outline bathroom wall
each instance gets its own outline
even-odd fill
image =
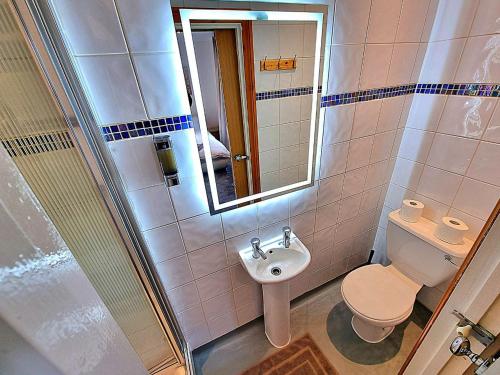
[[[294,96],[286,96],[284,89],[313,88],[313,76],[316,36],[316,22],[309,22],[287,21],[283,22],[255,21],[253,25],[253,32],[256,93],[260,95],[273,93],[276,97],[269,99],[257,100],[257,115],[261,189],[265,191],[307,179],[307,170],[312,94],[305,94]],[[266,59],[276,59],[281,58],[296,58],[296,69],[283,71],[260,71],[260,61]],[[324,6],[311,6],[306,10],[324,13],[324,25],[326,26],[328,8]],[[323,58],[324,48],[324,42],[321,51],[321,58]],[[321,59],[321,71],[323,67]]]
[[[384,219],[379,223],[379,214],[389,212],[385,194],[389,187],[391,197],[394,183],[389,184],[394,165],[399,166],[398,150],[414,95],[385,96],[379,99],[341,105],[329,105],[324,108],[323,146],[318,156],[320,163],[314,187],[219,215],[209,215],[192,129],[172,132],[174,147],[179,164],[181,184],[167,189],[160,173],[150,136],[143,136],[124,130],[119,139],[107,136],[109,148],[115,160],[142,231],[187,339],[193,349],[230,331],[262,314],[261,292],[237,262],[237,251],[248,246],[251,237],[270,238],[279,234],[283,225],[289,225],[312,251],[312,261],[307,270],[291,282],[291,295],[295,297],[365,262],[372,247],[378,225],[379,230],[378,249],[383,243]],[[124,124],[144,120],[189,114],[170,8],[168,1],[150,0],[139,5],[133,0],[91,0],[81,10],[77,1],[53,0],[69,40],[89,88],[88,94],[103,125]],[[430,43],[438,2],[433,0],[331,0],[327,25],[334,28],[327,33],[325,59],[329,67],[322,82],[325,94],[340,94],[417,82]],[[252,2],[174,1],[176,6],[201,6],[258,9],[266,8],[304,10],[306,6],[297,4],[281,5]],[[436,65],[432,60],[426,60],[427,66]]]
[[[420,200],[425,204],[424,217],[437,223],[444,216],[458,217],[467,223],[470,229],[466,236],[474,241],[500,196],[500,108],[498,98],[448,95],[414,94],[398,154],[381,215],[376,245],[377,259],[385,262],[385,230],[387,223],[387,214],[400,206],[402,199],[409,198]],[[429,30],[419,82],[432,83],[500,83],[500,65],[499,61],[500,31],[497,18],[500,13],[499,1],[441,0],[430,5],[436,8],[435,20]],[[448,281],[434,289],[424,288],[419,295],[419,300],[432,310],[448,285]]]

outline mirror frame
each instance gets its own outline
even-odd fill
[[[317,106],[318,102],[319,75],[323,27],[323,14],[314,12],[257,11],[226,10],[214,9],[180,9],[180,15],[192,84],[194,97],[198,111],[198,117],[207,168],[211,196],[215,212],[227,209],[262,198],[280,195],[286,192],[292,192],[310,186],[314,184],[316,139],[317,129],[316,119],[318,110]],[[313,88],[311,112],[310,141],[308,153],[308,171],[306,180],[267,191],[240,198],[224,203],[219,202],[210,148],[197,65],[196,60],[191,28],[191,20],[214,20],[225,21],[238,20],[261,21],[316,21],[316,38],[313,79]]]

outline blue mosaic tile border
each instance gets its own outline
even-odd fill
[[[150,120],[139,121],[123,124],[110,125],[101,127],[101,132],[106,142],[114,141],[132,138],[149,135],[169,132],[193,128],[192,115],[182,115],[179,116]]]
[[[469,96],[500,97],[500,84],[431,84],[419,83],[390,87],[372,89],[348,93],[328,95],[321,98],[321,107],[326,107],[353,103],[398,96],[416,93],[423,94],[463,95]]]
[[[309,95],[313,94],[313,87],[300,87],[296,88],[293,88],[276,90],[256,93],[256,101],[262,100],[273,99],[287,97],[300,96],[305,95]],[[318,93],[321,93],[322,88],[320,85],[318,88]]]

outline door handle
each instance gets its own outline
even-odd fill
[[[247,160],[249,156],[241,154],[238,154],[234,156],[234,159],[237,161]]]

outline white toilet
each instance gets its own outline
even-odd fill
[[[392,261],[391,265],[385,267],[379,264],[374,264],[361,267],[351,272],[344,278],[341,288],[342,295],[346,304],[353,313],[352,326],[357,335],[366,342],[373,343],[380,342],[390,335],[396,325],[401,323],[410,316],[417,293],[423,285],[433,287],[450,278],[456,271],[471,247],[472,242],[466,239],[462,245],[451,245],[436,238],[433,234],[436,224],[424,218],[415,223],[406,222],[399,217],[399,209],[390,213],[387,230],[387,256]]]

